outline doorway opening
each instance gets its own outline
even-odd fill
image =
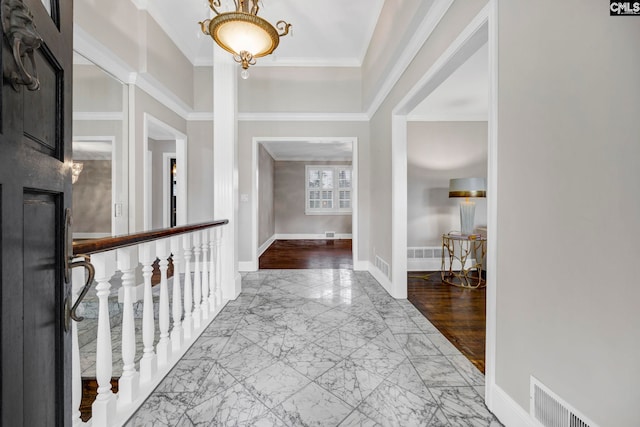
[[[402,100],[397,104],[392,113],[392,165],[394,172],[392,178],[392,283],[390,291],[396,298],[407,298],[408,254],[408,164],[407,160],[408,148],[408,123],[410,114],[421,103],[484,45],[488,43],[488,90],[489,96],[487,114],[487,212],[486,216],[487,236],[486,274],[487,284],[486,290],[485,393],[487,404],[491,407],[491,393],[495,380],[496,280],[495,282],[497,228],[497,187],[496,183],[497,159],[497,141],[495,129],[497,111],[496,96],[496,56],[497,36],[495,30],[495,21],[496,11],[494,2],[490,2],[470,23],[450,45]]]
[[[358,228],[357,223],[358,201],[357,180],[358,170],[356,137],[321,137],[289,138],[255,137],[252,146],[254,176],[252,183],[254,208],[252,212],[252,258],[249,270],[264,268],[352,268],[358,258]],[[297,257],[285,256],[286,252],[295,253]]]
[[[145,156],[144,161],[144,192],[143,229],[147,230],[172,227],[186,224],[187,218],[187,184],[186,180],[187,138],[184,134],[167,124],[146,113],[144,113],[144,126],[143,151]]]

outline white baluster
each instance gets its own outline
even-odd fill
[[[122,278],[122,282],[124,298],[123,309],[122,332],[122,349],[123,371],[122,375],[118,382],[118,401],[127,404],[132,402],[137,398],[139,383],[139,375],[135,368],[136,339],[135,332],[135,325],[133,307],[135,288],[135,270],[138,264],[138,252],[137,247],[129,247],[117,250],[117,265],[119,270],[123,273]]]
[[[209,305],[209,275],[208,271],[209,263],[208,255],[209,249],[209,243],[208,230],[201,231],[202,239],[202,250],[203,254],[202,273],[202,301],[203,299],[202,307],[203,313],[207,313],[207,318],[211,317],[209,314],[212,309]]]
[[[82,390],[81,369],[78,334],[78,323],[74,320],[70,320],[71,324],[72,342],[72,424],[74,427],[83,425],[81,418],[80,407],[82,396]],[[76,268],[72,270],[72,276],[71,305],[76,302],[79,293],[85,283],[85,268]]]
[[[182,346],[183,342],[182,308],[181,281],[180,273],[183,269],[183,252],[181,249],[181,241],[180,237],[172,237],[170,241],[172,257],[174,266],[173,283],[172,311],[173,317],[173,326],[171,334],[172,349],[177,352]]]
[[[158,364],[161,366],[169,362],[171,355],[171,341],[169,337],[170,316],[169,313],[169,303],[167,274],[169,251],[167,239],[161,239],[156,242],[156,255],[159,259],[159,268],[161,277],[160,282],[159,322],[160,336],[156,349],[158,360]]]
[[[193,235],[193,257],[195,258],[195,262],[193,276],[193,299],[194,303],[193,312],[193,327],[196,329],[200,329],[202,317],[202,312],[199,307],[202,303],[202,284],[200,266],[200,255],[202,252],[200,237],[200,232],[196,231]]]
[[[177,237],[180,249],[182,251],[184,263],[184,309],[185,315],[183,325],[184,335],[185,339],[189,339],[193,336],[194,320],[192,315],[193,309],[193,293],[190,269],[191,251],[189,235],[185,235],[183,236]]]
[[[198,272],[194,273],[193,294],[194,299],[193,322],[193,327],[197,330],[201,325],[201,290],[200,283],[198,279]],[[189,275],[189,281],[191,277],[190,271],[191,263],[190,263],[192,251],[191,243],[191,239],[189,235],[184,235],[185,262],[186,268],[184,273]],[[196,257],[196,263],[197,261],[197,255]]]
[[[143,312],[143,336],[144,350],[143,357],[140,362],[140,370],[141,382],[150,382],[155,375],[157,368],[157,360],[154,348],[155,333],[154,308],[151,280],[153,268],[152,265],[155,260],[155,248],[153,243],[140,244],[140,260],[143,266],[144,289]]]
[[[111,384],[112,372],[112,357],[111,334],[108,301],[111,286],[109,282],[115,271],[115,252],[111,251],[92,255],[92,263],[95,268],[95,277],[98,284],[96,288],[99,303],[96,360],[96,376],[98,387],[98,393],[96,399],[92,405],[92,427],[108,427],[112,424],[112,420],[116,410],[116,397],[113,393]]]

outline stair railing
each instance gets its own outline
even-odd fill
[[[220,311],[227,302],[222,293],[220,250],[224,227],[229,220],[220,220],[210,222],[94,240],[73,241],[73,266],[83,266],[72,271],[72,300],[73,310],[67,309],[67,320],[70,324],[73,342],[72,359],[73,426],[85,425],[80,416],[80,404],[82,397],[82,386],[78,324],[83,319],[75,314],[75,310],[92,285],[93,280],[85,279],[85,272],[95,273],[95,294],[98,300],[98,315],[96,362],[97,397],[92,405],[91,427],[109,427],[123,425],[140,406]],[[113,373],[112,352],[112,335],[108,299],[111,293],[111,281],[118,270],[121,274],[123,300],[121,326],[122,375],[118,379],[118,391],[114,394],[111,382]],[[136,335],[134,308],[136,288],[135,278],[138,265],[142,265],[143,291],[142,301],[143,307],[141,336]],[[155,260],[158,259],[160,273],[159,314],[156,325],[151,278]],[[172,298],[170,307],[167,272],[169,257],[173,260],[174,269]],[[136,341],[144,343],[142,357],[136,367]],[[156,328],[160,331],[159,340],[154,339]]]

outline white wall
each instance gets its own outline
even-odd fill
[[[408,207],[407,230],[407,243],[409,247],[438,246],[442,244],[441,235],[453,230],[460,230],[459,203],[461,199],[449,198],[448,191],[450,178],[487,177],[487,122],[409,122],[407,141],[407,203]],[[487,206],[485,198],[476,198],[475,225],[487,225]]]
[[[640,351],[639,283],[634,267],[640,258],[640,199],[637,195],[640,181],[640,87],[637,83],[640,72],[640,17],[609,17],[608,3],[577,0],[535,2],[499,0],[498,119],[498,213],[497,332],[496,383],[525,410],[529,404],[529,378],[532,374],[601,427],[628,427],[640,425],[640,364],[636,358]]]

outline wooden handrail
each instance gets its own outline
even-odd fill
[[[160,229],[118,236],[87,240],[77,240],[73,242],[73,256],[87,255],[117,249],[172,236],[228,224],[228,219],[207,222],[171,228]]]

